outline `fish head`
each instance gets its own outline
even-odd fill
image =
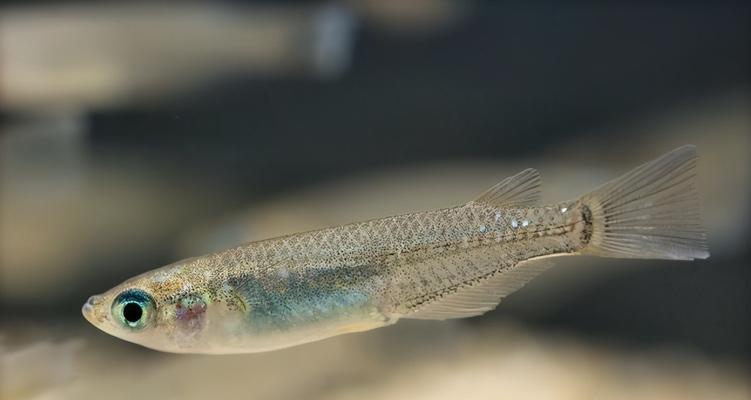
[[[160,268],[130,279],[99,295],[91,296],[82,307],[83,316],[92,324],[101,330],[118,338],[156,350],[179,353],[209,353],[217,341],[221,342],[228,333],[226,327],[241,321],[243,305],[228,296],[219,296],[211,290],[204,277],[196,276],[192,268],[184,268],[178,265]],[[214,321],[214,329],[209,329],[209,319]]]

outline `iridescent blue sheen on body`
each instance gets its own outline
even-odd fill
[[[275,271],[264,277],[249,277],[235,280],[232,284],[247,306],[247,325],[250,329],[258,332],[269,331],[285,331],[299,326],[330,322],[345,317],[370,313],[378,306],[373,301],[372,292],[382,285],[375,268],[368,266],[355,266],[351,267],[327,267],[279,272]]]

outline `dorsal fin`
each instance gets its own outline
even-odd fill
[[[537,203],[540,197],[540,175],[536,169],[526,169],[515,175],[507,178],[492,187],[473,201],[476,203],[482,203],[497,207],[505,207],[510,208],[522,206],[528,206]]]
[[[519,289],[532,279],[551,267],[553,263],[544,257],[526,260],[507,270],[498,271],[494,275],[471,286],[458,288],[456,292],[449,294],[422,307],[413,313],[405,315],[403,318],[439,320],[470,317],[480,315],[494,309],[505,297]]]

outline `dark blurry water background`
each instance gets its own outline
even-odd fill
[[[132,391],[110,393],[92,371],[114,371],[124,380],[145,364],[166,372],[135,393],[148,397],[198,397],[204,393],[162,384],[198,372],[202,365],[259,372],[301,363],[297,381],[247,392],[271,398],[330,398],[452,395],[418,378],[411,385],[383,376],[393,370],[408,372],[427,359],[425,377],[443,374],[430,369],[466,350],[467,362],[458,362],[457,381],[469,382],[482,371],[520,378],[518,388],[489,378],[477,397],[526,392],[536,385],[535,372],[557,364],[549,375],[584,386],[603,380],[597,399],[639,394],[642,398],[688,397],[714,393],[745,397],[751,348],[749,240],[751,9],[745,2],[512,3],[427,0],[411,2],[361,0],[334,2],[127,3],[15,2],[0,6],[0,169],[0,242],[4,398],[78,398],[103,390],[102,397],[124,397]],[[81,319],[79,309],[85,299],[139,272],[208,251],[274,235],[398,213],[460,204],[519,168],[534,167],[542,171],[546,200],[569,199],[685,142],[697,144],[712,258],[694,263],[581,259],[567,260],[483,317],[451,323],[410,324],[270,354],[205,359],[154,354],[100,333]],[[521,367],[508,360],[497,366],[480,355],[519,345]],[[201,373],[212,393],[239,393],[219,374]],[[332,358],[329,377],[306,369],[304,360]],[[650,374],[693,389],[688,393],[672,391],[643,378]],[[705,373],[673,374],[688,357]],[[534,398],[566,398],[566,391],[530,394]],[[564,373],[568,362],[592,380]],[[343,365],[366,365],[348,376]],[[639,373],[621,364],[633,357]],[[61,372],[49,366],[50,357],[60,360]],[[635,393],[631,381],[651,388]],[[621,365],[598,373],[595,365]]]

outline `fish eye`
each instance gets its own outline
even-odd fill
[[[153,299],[146,292],[136,289],[129,289],[119,294],[115,299],[112,306],[112,313],[123,326],[134,329],[140,329],[146,326],[149,321],[154,310],[154,306]]]

